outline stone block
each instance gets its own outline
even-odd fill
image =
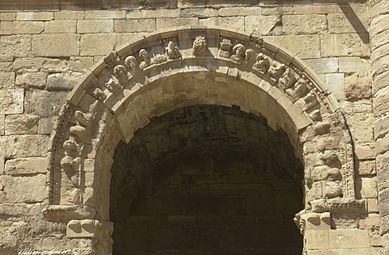
[[[13,34],[17,35],[24,34],[38,34],[44,31],[44,22],[36,21],[2,21],[0,25],[0,33],[3,34]]]
[[[387,14],[385,15],[380,15],[372,18],[370,22],[370,30],[369,28],[370,37],[373,37],[378,34],[386,30],[388,22],[389,22],[389,15]]]
[[[69,69],[72,71],[84,71],[90,67],[92,67],[94,64],[95,63],[93,57],[73,57],[69,63]]]
[[[205,18],[214,17],[218,16],[218,10],[213,8],[185,8],[187,9],[182,9],[180,13],[180,17],[185,18]],[[162,18],[160,17],[159,17],[157,18]]]
[[[66,234],[68,238],[92,238],[97,237],[101,224],[99,221],[95,220],[85,219],[87,220],[71,220],[67,225]]]
[[[26,91],[25,113],[35,114],[41,117],[47,117],[52,116],[58,114],[60,108],[64,102],[66,97],[66,92],[52,92],[36,90],[31,91]]]
[[[25,11],[21,12],[17,12],[16,17],[17,20],[38,20],[45,21],[54,19],[54,13],[52,12],[48,12],[40,11],[30,12]]]
[[[220,8],[217,13],[218,13],[219,16],[259,16],[261,13],[261,8],[259,7],[223,7],[225,8]]]
[[[211,26],[225,26],[231,28],[229,29],[238,30],[244,30],[245,24],[245,19],[242,15],[242,17],[238,17],[234,16],[236,17],[212,17],[203,19],[199,19],[199,23],[200,25]]]
[[[77,55],[79,54],[79,36],[74,34],[42,34],[33,36],[32,45],[32,51],[35,56],[63,57]]]
[[[31,51],[31,36],[27,35],[23,36],[17,35],[14,35],[10,36],[1,36],[0,39],[0,58],[9,58],[12,62],[14,57],[23,57],[29,55]]]
[[[276,29],[278,28],[276,27],[280,28],[281,22],[281,17],[279,16],[246,16],[245,19],[245,31],[258,33],[261,35],[276,35],[280,34],[281,31]]]
[[[32,57],[27,57],[25,58],[17,58],[13,63],[13,70],[18,73],[22,73],[28,71],[33,72],[37,72],[41,69],[43,64],[46,59],[37,57],[36,58]]]
[[[54,20],[45,23],[45,33],[75,33],[76,31],[76,21],[74,20]]]
[[[47,118],[42,118],[39,120],[38,127],[38,134],[43,134],[50,135],[54,129],[55,123],[57,118],[55,117],[45,117]]]
[[[369,45],[364,43],[360,37],[356,34],[325,34],[321,36],[321,53],[323,57],[327,57],[350,56],[361,56],[366,57],[370,55]]]
[[[376,174],[375,160],[368,160],[366,161],[359,161],[358,164],[358,171],[359,175],[363,176],[368,175],[372,175]]]
[[[385,117],[385,118],[379,120],[375,123],[374,130],[375,139],[384,137],[389,131],[389,117]]]
[[[307,63],[313,70],[319,74],[334,73],[338,72],[339,67],[338,62],[338,58],[316,58],[314,59],[308,59],[303,62]]]
[[[126,16],[126,11],[124,10],[87,10],[86,12],[85,10],[85,14],[84,18],[87,19],[124,19]]]
[[[0,90],[0,114],[14,114],[23,113],[23,109],[24,91],[23,89],[14,89],[10,90]]]
[[[328,20],[328,29],[330,33],[353,33],[360,32],[365,33],[367,32],[368,24],[368,17],[369,16],[365,15],[357,14],[357,15],[362,23],[354,23],[354,26],[351,22],[346,16],[342,10],[341,12],[328,14],[327,18]],[[365,13],[366,14],[367,14],[367,9]]]
[[[379,91],[375,94],[375,99],[373,102],[373,107],[375,115],[379,118],[384,116],[388,113],[389,109],[389,87],[386,87],[386,89],[383,89]]]
[[[64,10],[60,11],[54,12],[54,16],[56,20],[73,20],[84,19],[84,11],[73,11]]]
[[[47,154],[49,143],[49,137],[45,135],[12,135],[10,136],[6,136],[4,140],[4,155],[5,159],[31,157],[45,157]]]
[[[41,174],[46,174],[49,166],[49,162],[48,158],[45,158],[37,157],[35,158],[29,158],[15,159],[7,160],[5,166],[5,173],[8,175],[29,175],[43,173]]]
[[[373,177],[356,177],[355,179],[357,190],[358,192],[359,190],[362,197],[363,198],[376,198],[378,194],[377,193],[377,178]]]
[[[27,176],[19,177],[6,175],[3,177],[4,181],[4,191],[6,195],[5,197],[7,202],[11,202],[16,203],[20,202],[31,203],[42,202],[48,198],[48,191],[46,188],[46,175],[42,174],[40,174],[33,176]]]
[[[278,44],[284,48],[292,55],[296,55],[300,58],[305,59],[320,58],[320,37],[317,35],[288,35],[280,37],[279,36],[269,37],[265,37],[265,41],[267,38],[269,42],[274,41]]]
[[[316,34],[326,30],[327,28],[327,21],[325,15],[313,14],[307,15],[283,15],[282,20],[283,18],[283,32],[286,34]]]
[[[46,85],[47,72],[25,72],[21,74],[17,74],[15,83],[16,87],[27,88],[44,88]]]
[[[46,85],[47,90],[71,90],[74,86],[81,78],[82,74],[73,72],[71,73],[58,73],[50,74],[47,78],[47,87]]]
[[[80,33],[108,33],[113,31],[113,20],[78,20],[77,23],[77,32]]]
[[[35,115],[23,114],[19,114],[15,115],[7,115],[5,119],[5,135],[22,134],[36,134],[37,132],[39,117]]]
[[[375,158],[374,151],[374,147],[370,145],[357,145],[355,149],[355,153],[357,157],[357,159],[362,160],[374,159]]]
[[[119,33],[126,32],[132,32],[130,33],[137,32],[151,32],[156,30],[156,20],[154,19],[140,19],[138,20],[115,20],[114,23],[114,31]]]
[[[176,9],[166,9],[150,10],[145,9],[141,10],[131,10],[127,13],[126,14],[126,19],[131,19],[162,18],[178,18],[181,12],[181,17],[188,16],[189,13],[190,15],[190,10],[197,10],[198,13],[206,13],[210,10],[214,11],[216,13],[218,12],[214,9],[183,9],[184,10]]]
[[[354,101],[364,99],[368,99],[372,97],[372,90],[370,76],[368,72],[359,72],[355,73],[347,74],[345,76],[345,95],[347,100]]]
[[[368,198],[366,201],[367,205],[367,209],[369,213],[377,213],[379,212],[378,203],[378,199],[376,198]]]
[[[370,67],[370,63],[366,60],[361,58],[355,57],[340,57],[339,60],[339,72],[353,73],[354,72],[365,72],[369,71]]]
[[[11,89],[15,88],[14,87],[15,74],[12,72],[0,72],[0,90]]]
[[[373,51],[377,48],[388,43],[389,43],[389,31],[387,30],[388,31],[384,31],[378,34],[373,37],[371,37],[371,48]]]
[[[340,73],[334,73],[332,74],[325,74],[325,83],[337,100],[341,101],[345,99],[344,86],[344,74]]]
[[[0,134],[1,136],[5,134],[5,116],[4,114],[0,114]]]
[[[364,248],[368,248],[370,246],[369,243],[369,235],[368,230],[350,229],[338,229],[334,230],[330,230],[329,233],[329,248],[338,249]]]
[[[187,26],[193,25],[197,25],[198,23],[198,19],[196,18],[182,18],[178,19],[168,18],[160,18],[156,19],[156,29],[163,29],[171,27],[176,27],[180,25]]]
[[[329,230],[307,230],[304,235],[305,243],[305,247],[307,250],[326,249],[329,247]]]
[[[376,155],[382,154],[388,152],[389,150],[389,135],[387,134],[386,136],[382,138],[378,138],[376,141],[375,147],[375,151]]]
[[[116,37],[109,34],[86,34],[88,35],[83,35],[81,36],[80,47],[80,55],[87,56],[106,55],[111,52],[114,48],[116,41]]]
[[[14,12],[1,12],[0,15],[0,20],[3,21],[14,21],[16,18],[16,13]]]

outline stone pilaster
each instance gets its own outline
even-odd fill
[[[375,143],[376,162],[378,179],[379,198],[379,208],[382,221],[381,226],[381,234],[389,233],[389,144],[389,14],[387,13],[389,9],[389,2],[386,0],[372,0],[370,4],[370,38],[372,54],[371,55],[371,61],[372,65],[371,72],[373,91],[373,109],[375,117],[374,133]]]

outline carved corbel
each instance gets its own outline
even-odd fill
[[[193,55],[197,56],[198,55],[205,52],[207,48],[207,44],[206,39],[204,36],[198,36],[194,39],[192,47],[193,49]]]
[[[174,59],[181,58],[182,56],[179,49],[174,42],[170,40],[167,47],[165,48],[168,59]]]
[[[220,41],[220,47],[218,53],[218,57],[225,58],[230,58],[230,53],[232,46],[231,40],[225,38]]]
[[[295,215],[294,220],[295,223],[301,234],[304,235],[305,231],[314,230],[330,230],[331,228],[331,213],[329,212],[318,213],[312,212],[307,212],[304,210]]]
[[[256,58],[256,60],[254,64],[253,65],[252,69],[263,74],[267,73],[270,67],[270,63],[269,59],[263,55],[265,54],[259,53]]]
[[[285,71],[286,70],[286,66],[283,64],[278,64],[274,62],[273,62],[269,69],[268,73],[271,78],[276,82],[278,81],[281,76]]]

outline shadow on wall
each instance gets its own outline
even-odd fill
[[[352,8],[349,4],[351,2],[364,3],[368,0],[238,0],[240,1],[232,0],[0,0],[0,10],[74,10],[97,9],[123,9],[144,8],[148,9],[163,8],[194,7],[216,6],[226,4],[236,6],[250,6],[259,4],[263,6],[278,6],[281,4],[316,4],[337,3],[342,11],[361,39],[365,44],[369,43],[369,35],[367,30]]]

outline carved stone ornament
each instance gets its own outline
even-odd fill
[[[263,74],[267,73],[267,72],[270,67],[270,62],[268,58],[263,55],[265,54],[259,53],[256,58],[256,60],[252,68],[256,71],[257,71]]]
[[[283,64],[278,64],[274,62],[273,62],[268,72],[269,76],[275,80],[273,81],[278,81],[281,76],[285,71],[286,70],[286,66]]]
[[[106,95],[105,94],[100,88],[96,88],[93,92],[93,96],[94,96],[96,100],[103,101],[106,99]]]
[[[240,44],[236,44],[233,48],[233,54],[230,59],[232,60],[230,61],[236,64],[240,64],[245,60],[246,56],[246,47],[242,44],[238,43]]]
[[[194,39],[193,44],[193,55],[198,55],[206,51],[207,47],[207,45],[206,38],[203,36],[198,36]]]
[[[218,57],[227,58],[231,57],[230,56],[230,53],[232,46],[231,40],[225,38],[220,41],[220,47],[218,53]]]
[[[151,63],[152,64],[159,64],[167,61],[167,59],[165,55],[159,54],[157,54],[152,58]]]
[[[113,71],[113,75],[116,80],[119,83],[123,86],[127,86],[126,85],[128,82],[127,70],[126,69],[123,65],[118,65],[114,67]]]
[[[97,237],[101,227],[101,223],[97,220],[89,219],[86,219],[82,220],[72,220],[67,224],[66,233],[67,237],[70,238],[95,238]]]
[[[312,212],[307,212],[304,210],[295,215],[294,220],[295,223],[301,234],[304,235],[305,231],[308,230],[330,230],[331,228],[331,213],[329,212],[318,213]]]
[[[128,74],[131,76],[134,76],[140,72],[141,70],[139,66],[139,64],[137,60],[134,56],[130,56],[126,57],[124,62],[126,67],[128,71]],[[132,77],[128,77],[130,78]]]
[[[169,41],[168,45],[165,50],[166,50],[166,54],[169,60],[170,59],[174,59],[181,58],[182,56],[179,49],[173,41]]]
[[[139,52],[139,57],[141,62],[140,63],[139,67],[142,69],[143,69],[149,66],[150,64],[150,57],[148,51],[145,49],[141,49]]]

